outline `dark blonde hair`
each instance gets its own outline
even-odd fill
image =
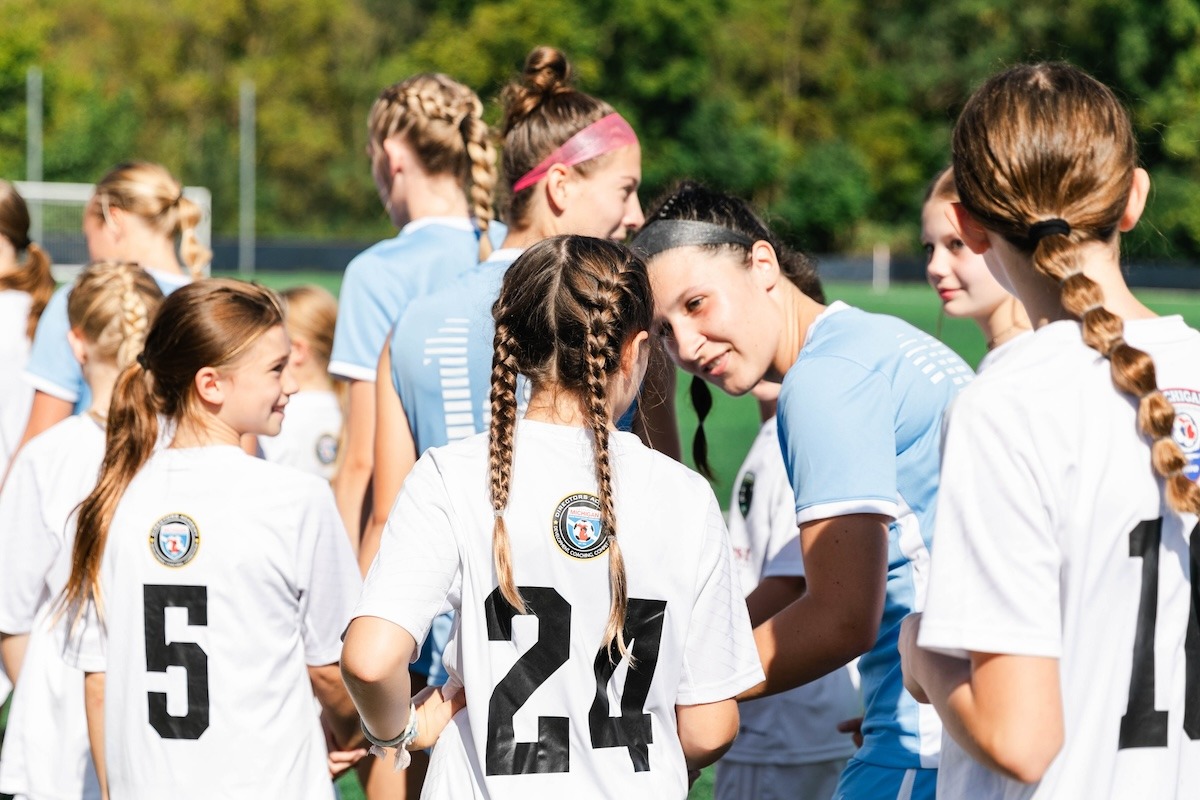
[[[102,262],[90,263],[79,275],[68,297],[67,313],[70,326],[98,348],[99,356],[116,364],[119,370],[127,368],[142,351],[152,315],[163,299],[163,293],[153,277],[137,265],[125,262]]]
[[[648,215],[642,230],[647,231],[654,222],[676,220],[708,223],[719,226],[740,235],[748,244],[736,242],[702,243],[694,245],[714,254],[729,253],[736,255],[749,265],[753,242],[765,241],[774,249],[782,274],[804,294],[819,303],[825,303],[826,299],[814,259],[801,251],[791,248],[766,225],[745,200],[712,190],[695,181],[683,181],[672,191],[660,200]],[[701,473],[710,478],[715,477],[708,460],[707,438],[704,429],[704,422],[712,407],[711,391],[703,378],[693,375],[689,389],[689,396],[697,416],[697,424],[692,449],[693,462]],[[646,260],[653,263],[653,255]],[[638,247],[636,238],[632,246]]]
[[[19,262],[22,252],[26,257],[18,270],[0,277],[0,290],[15,290],[30,294],[31,302],[26,329],[26,336],[32,340],[39,319],[55,289],[55,282],[51,272],[51,259],[45,251],[29,238],[30,216],[26,203],[11,183],[0,179],[0,234],[10,241],[17,252]]]
[[[502,90],[501,100],[505,110],[500,130],[504,142],[502,159],[505,189],[509,192],[506,216],[510,224],[520,228],[527,225],[528,205],[533,195],[533,185],[515,193],[510,190],[516,182],[575,134],[614,111],[609,104],[573,88],[571,67],[565,55],[554,47],[540,46],[528,53],[520,82],[511,82]],[[575,164],[572,168],[582,175],[587,175],[604,163],[605,156]]]
[[[954,179],[953,166],[948,166],[939,171],[927,189],[922,202],[922,207],[933,200],[944,202],[957,202],[959,198]]]
[[[503,516],[509,497],[517,408],[517,375],[526,375],[536,387],[551,385],[558,391],[577,397],[592,434],[602,530],[608,532],[611,605],[605,640],[623,656],[628,652],[623,632],[628,599],[626,578],[613,503],[609,440],[608,383],[621,365],[622,348],[632,336],[649,328],[652,315],[648,278],[644,264],[627,249],[609,241],[580,236],[558,236],[534,244],[509,267],[492,313],[496,323],[490,397],[491,411],[489,455],[491,496],[494,512],[493,557],[501,594],[512,607],[524,613],[526,608],[514,580],[509,539]]]
[[[312,284],[307,284],[288,288],[279,294],[285,308],[286,327],[291,334],[303,337],[310,345],[313,354],[323,368],[327,367],[331,359],[338,309],[337,299],[323,287]]]
[[[119,164],[104,175],[96,185],[93,203],[89,204],[88,211],[107,223],[110,208],[119,208],[142,219],[151,229],[168,238],[181,237],[180,256],[193,278],[201,278],[213,254],[199,242],[196,231],[202,219],[201,208],[183,195],[183,185],[163,166],[156,163],[135,161]]]
[[[246,353],[263,334],[284,322],[283,310],[277,294],[261,286],[228,279],[204,279],[178,289],[162,302],[147,334],[142,353],[118,376],[108,417],[105,454],[96,486],[79,507],[76,539],[70,577],[63,591],[61,606],[78,620],[89,600],[94,600],[102,615],[104,607],[98,593],[98,573],[113,515],[128,485],[152,454],[159,436],[158,415],[178,424],[195,411],[194,377],[202,368],[230,366]]]
[[[434,175],[448,174],[455,176],[461,186],[470,188],[468,194],[476,224],[480,231],[480,259],[486,258],[491,252],[491,242],[486,234],[494,214],[492,197],[497,179],[496,152],[488,125],[482,120],[483,106],[475,92],[444,74],[423,72],[384,89],[371,107],[368,120],[369,139],[372,149],[378,149],[386,139],[397,135],[411,148],[427,172]]]
[[[1155,471],[1166,479],[1166,496],[1172,509],[1200,512],[1200,488],[1184,475],[1185,457],[1172,436],[1174,409],[1157,387],[1153,358],[1124,341],[1124,320],[1104,308],[1102,288],[1084,273],[1082,246],[1091,242],[1113,243],[1129,200],[1138,157],[1128,113],[1109,88],[1077,68],[1060,62],[1016,66],[988,79],[968,100],[953,133],[953,169],[960,202],[980,223],[1031,256],[1033,269],[1061,287],[1061,307],[1082,322],[1083,340],[1110,361],[1113,384],[1138,402],[1138,429],[1152,441],[1152,461]],[[1068,226],[1031,235],[1034,225],[1049,220],[1063,220]]]

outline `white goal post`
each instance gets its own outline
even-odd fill
[[[52,259],[54,277],[61,282],[71,280],[89,260],[85,241],[82,232],[83,212],[94,191],[94,184],[76,183],[14,181],[13,184],[28,206],[31,218],[30,238],[48,251]],[[196,232],[200,243],[211,249],[211,193],[207,188],[187,186],[183,189],[184,196],[198,205],[203,213]]]

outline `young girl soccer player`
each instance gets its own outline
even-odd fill
[[[332,477],[343,423],[342,406],[328,369],[337,314],[337,300],[320,286],[306,285],[291,288],[281,292],[286,314],[286,329],[292,344],[288,367],[298,386],[297,392],[290,397],[280,432],[277,436],[260,438],[259,444],[267,460],[288,465],[328,479]]]
[[[986,81],[967,102],[952,137],[961,239],[975,252],[989,252],[996,275],[1024,304],[1037,328],[963,394],[948,417],[938,511],[938,529],[925,614],[906,623],[903,643],[907,683],[934,702],[949,733],[940,788],[941,796],[980,798],[1189,798],[1200,796],[1200,694],[1197,640],[1200,488],[1196,487],[1196,424],[1200,417],[1200,335],[1177,317],[1157,318],[1127,289],[1119,262],[1119,234],[1137,224],[1150,183],[1138,162],[1129,118],[1112,91],[1076,68],[1061,63],[1014,67]]]
[[[942,412],[971,375],[969,367],[937,341],[895,318],[869,314],[837,302],[825,307],[799,288],[806,278],[772,234],[742,202],[687,183],[663,202],[633,244],[646,255],[654,294],[656,329],[680,367],[738,396],[765,380],[783,383],[778,405],[778,431],[792,487],[806,573],[806,592],[756,629],[756,638],[768,680],[744,699],[805,683],[841,667],[859,654],[865,708],[864,743],[841,776],[837,798],[933,797],[940,732],[936,716],[902,690],[896,644],[901,620],[922,602],[938,477],[937,462]]]
[[[378,361],[389,331],[412,300],[446,285],[492,251],[492,241],[504,238],[504,226],[492,222],[492,193],[496,179],[496,156],[478,97],[468,88],[442,74],[419,74],[382,91],[369,115],[368,155],[379,196],[393,224],[400,230],[397,236],[374,245],[355,258],[347,268],[340,291],[340,309],[330,368],[331,375],[349,382],[345,451],[333,483],[339,508],[356,551],[365,519],[364,504],[372,474],[375,413],[375,384]]]
[[[63,597],[69,621],[84,616],[71,640],[68,658],[84,671],[89,726],[98,773],[113,797],[179,798],[241,796],[327,799],[331,791],[322,726],[313,708],[316,693],[336,747],[346,749],[356,721],[337,672],[341,634],[358,590],[358,572],[327,482],[250,456],[237,447],[242,434],[276,435],[289,397],[297,388],[285,369],[290,348],[278,298],[267,289],[230,280],[204,280],[179,289],[162,303],[137,361],[118,377],[109,414],[105,455],[97,486],[79,508],[72,570]],[[156,450],[160,416],[175,428],[170,447]]]
[[[84,212],[83,231],[91,259],[134,262],[150,272],[166,295],[200,275],[212,254],[198,242],[195,231],[201,220],[201,209],[183,195],[183,186],[164,166],[145,162],[129,162],[113,167],[98,183]],[[22,443],[88,404],[88,390],[67,339],[68,323],[66,309],[69,285],[54,294],[40,321],[24,377],[37,389]],[[176,237],[180,237],[180,253],[176,254]]]
[[[91,407],[35,437],[19,452],[0,498],[0,650],[12,674],[19,677],[0,762],[0,792],[30,799],[100,797],[89,749],[84,708],[83,674],[63,662],[64,625],[55,624],[51,605],[63,588],[70,569],[74,530],[67,519],[94,487],[104,454],[106,415],[115,378],[141,350],[151,315],[163,297],[160,288],[146,272],[132,264],[99,262],[86,267],[74,284],[68,302],[71,347],[80,363],[91,394]]]
[[[714,761],[732,741],[738,723],[734,695],[762,679],[743,601],[738,591],[719,507],[704,479],[612,427],[638,389],[646,365],[651,308],[644,265],[618,244],[585,237],[554,237],[531,246],[507,271],[496,306],[490,432],[425,452],[405,482],[345,641],[342,669],[370,739],[403,744],[410,732],[408,664],[434,617],[448,604],[460,612],[447,660],[453,680],[464,685],[469,704],[442,733],[433,753],[424,798],[550,798],[572,791],[603,797],[686,797],[688,770]],[[517,421],[517,375],[533,384],[527,412]],[[578,522],[592,523],[587,538],[576,535]]]
[[[978,325],[986,340],[987,352],[979,366],[979,371],[999,358],[1021,334],[1029,331],[1032,326],[1021,304],[991,274],[983,256],[974,253],[964,245],[950,218],[952,204],[958,201],[952,168],[947,168],[938,174],[928,192],[923,206],[921,239],[926,256],[928,282],[939,294],[944,314],[953,318],[970,318]]]
[[[29,238],[30,216],[25,202],[10,183],[0,180],[0,485],[27,422],[34,392],[21,376],[29,355],[31,341],[38,321],[55,289],[48,254]],[[7,693],[0,690],[0,698]]]

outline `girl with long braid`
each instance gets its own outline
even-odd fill
[[[413,733],[407,665],[436,615],[447,606],[458,612],[457,629],[445,656],[452,686],[464,686],[470,704],[445,728],[433,752],[423,797],[552,798],[571,791],[606,797],[686,797],[688,771],[712,762],[730,745],[738,725],[734,695],[762,679],[745,606],[737,587],[720,509],[705,480],[614,426],[637,392],[647,365],[651,308],[645,265],[620,245],[600,239],[560,235],[534,244],[508,268],[496,303],[490,431],[423,454],[402,488],[345,639],[342,668],[369,740],[403,747]],[[532,383],[527,413],[518,420],[518,375]]]
[[[924,616],[906,620],[902,644],[907,684],[917,697],[933,701],[948,732],[939,797],[1002,798],[1188,798],[1200,796],[1200,554],[1197,422],[1200,418],[1200,335],[1177,317],[1158,318],[1132,295],[1120,271],[1120,235],[1139,222],[1150,180],[1139,166],[1130,119],[1110,88],[1065,63],[1015,66],[987,80],[967,102],[953,134],[953,168],[960,201],[955,213],[961,238],[975,253],[988,253],[995,276],[1021,300],[1036,328],[965,391],[948,416],[932,571]]]
[[[53,602],[65,585],[74,541],[73,512],[95,485],[103,455],[109,401],[117,376],[141,351],[152,314],[162,300],[162,292],[150,274],[133,264],[99,261],[88,266],[74,283],[68,301],[69,341],[91,393],[91,406],[33,438],[19,453],[0,497],[0,655],[17,684],[0,763],[0,792],[32,799],[58,797],[99,798],[99,789],[91,763],[84,710],[83,676],[63,662],[64,627],[54,621]]]

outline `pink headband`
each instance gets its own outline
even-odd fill
[[[580,130],[513,184],[513,193],[519,192],[541,180],[556,163],[568,167],[591,160],[625,146],[637,143],[638,139],[630,125],[618,114],[614,112]]]

